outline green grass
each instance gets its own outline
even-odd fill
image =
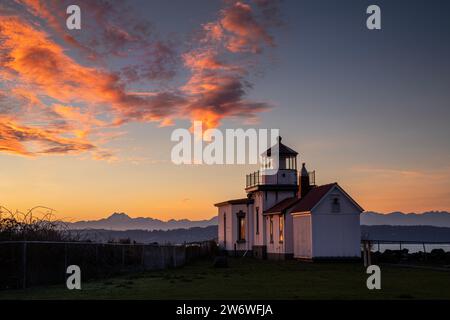
[[[381,266],[382,290],[368,290],[366,286],[367,275],[361,263],[311,263],[295,261],[262,261],[250,259],[230,258],[229,268],[221,269],[212,268],[212,262],[208,260],[198,261],[183,268],[134,274],[103,280],[82,283],[82,290],[68,291],[64,285],[31,288],[24,290],[0,291],[0,299],[450,299],[450,273],[443,271],[404,268],[392,266]]]

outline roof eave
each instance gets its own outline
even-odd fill
[[[253,204],[255,200],[251,199],[235,199],[233,200],[229,200],[222,202],[214,204],[215,207],[221,207],[227,205],[244,205]]]
[[[281,211],[278,211],[274,212],[265,212],[264,211],[263,216],[276,215],[284,214],[285,213]]]
[[[310,215],[311,213],[311,211],[303,211],[299,212],[292,212],[291,215],[294,216],[306,215]]]

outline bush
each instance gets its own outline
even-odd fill
[[[46,207],[36,207],[29,210],[25,214],[16,210],[14,213],[4,207],[0,207],[0,241],[21,241],[25,240],[30,241],[74,241],[75,235],[68,232],[65,224],[61,221],[53,220],[53,216],[54,210]]]

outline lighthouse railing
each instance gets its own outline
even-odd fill
[[[298,181],[297,176],[297,171],[292,169],[279,169],[277,174],[267,174],[267,172],[263,170],[261,171],[259,170],[252,173],[246,175],[246,189],[254,186],[270,184],[280,184],[297,185]],[[315,184],[315,177],[314,172],[310,172],[310,180]],[[296,174],[291,174],[294,172]]]
[[[247,175],[246,176],[246,187],[247,187],[255,186],[261,184],[262,182],[261,172],[259,171],[260,170],[256,171]]]

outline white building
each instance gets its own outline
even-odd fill
[[[261,258],[282,259],[292,257],[306,259],[360,258],[360,214],[363,210],[337,183],[315,186],[314,181],[314,173],[307,173],[304,162],[299,177],[297,171],[297,152],[281,143],[281,136],[277,145],[279,152],[279,169],[275,175],[265,175],[263,170],[247,175],[246,188],[247,198],[231,200],[215,204],[218,209],[219,220],[218,235],[220,247],[225,250],[234,254],[246,254]],[[264,163],[270,163],[271,157],[271,147],[262,154]]]

